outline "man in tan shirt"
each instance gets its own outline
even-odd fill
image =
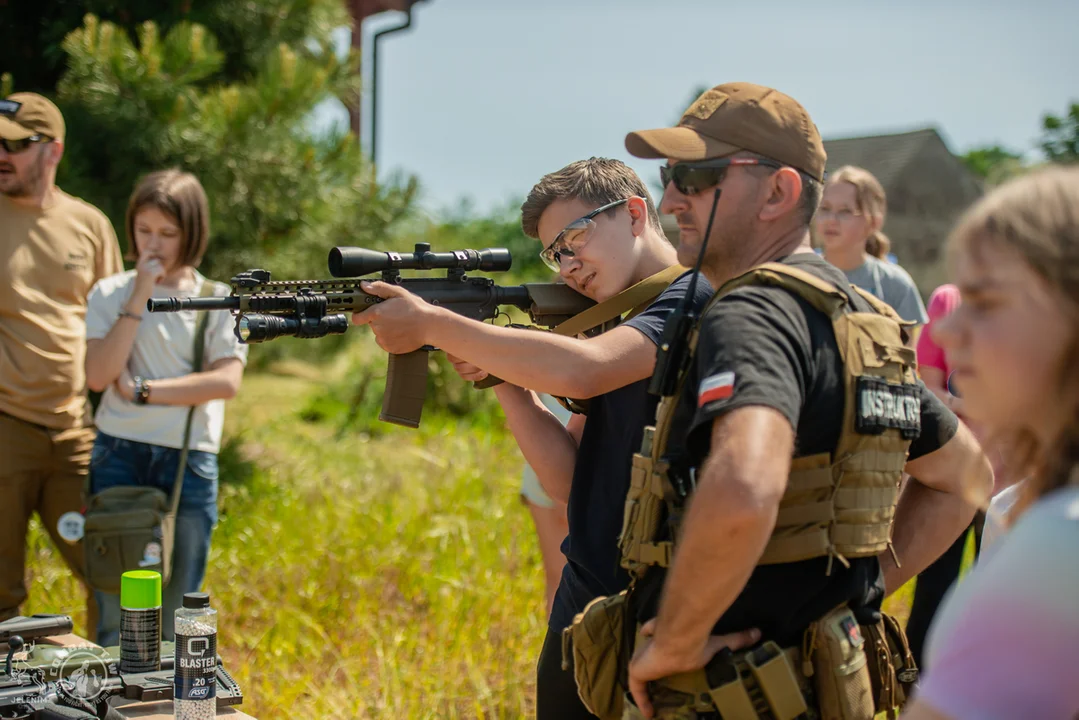
[[[77,514],[82,508],[84,483],[89,470],[94,436],[84,374],[86,296],[96,281],[123,270],[121,255],[112,224],[100,210],[63,192],[55,184],[56,169],[63,152],[65,125],[59,109],[47,99],[32,93],[16,93],[0,101],[0,301],[0,504],[5,516],[0,525],[0,620],[16,615],[27,594],[25,582],[25,538],[30,517],[35,511],[70,568],[82,579],[82,543]],[[96,608],[89,593],[88,624],[91,634],[96,626]]]

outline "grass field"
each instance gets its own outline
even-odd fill
[[[239,397],[229,406],[222,460],[221,515],[214,537],[206,585],[220,614],[220,652],[245,691],[244,710],[260,718],[482,718],[531,716],[534,702],[534,664],[544,636],[543,575],[531,520],[518,498],[520,459],[511,437],[494,421],[473,422],[435,414],[426,415],[419,431],[379,424],[373,433],[341,428],[340,422],[312,409],[311,398],[341,395],[327,379],[335,372],[309,370],[293,374],[249,373]],[[77,630],[85,630],[81,594],[36,524],[30,538],[29,578],[32,595],[23,612],[66,612],[77,617]],[[906,618],[912,588],[907,586],[889,600],[890,610]]]

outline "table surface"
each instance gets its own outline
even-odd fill
[[[174,720],[174,711],[172,701],[147,702],[139,702],[128,700],[119,700],[112,703],[125,718],[138,718],[146,720]],[[72,647],[93,645],[88,640],[73,634],[38,638],[38,642],[65,647]],[[216,716],[238,720],[257,720],[252,716],[248,715],[234,707],[218,708]]]

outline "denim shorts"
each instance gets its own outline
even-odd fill
[[[203,451],[189,450],[177,514],[171,581],[162,591],[163,611],[163,627],[165,639],[172,639],[173,612],[181,606],[184,593],[198,591],[204,579],[213,527],[217,523],[218,459],[216,454]],[[92,453],[90,467],[91,494],[114,486],[137,485],[156,487],[171,495],[181,450],[118,438],[98,432]],[[96,592],[101,609],[98,631],[98,643],[104,646],[117,645],[119,630],[119,596]]]

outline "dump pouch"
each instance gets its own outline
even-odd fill
[[[627,689],[623,669],[628,663],[628,647],[626,649],[627,591],[615,595],[595,598],[575,617],[572,624],[563,630],[563,669],[572,662],[579,695],[586,708],[602,720],[620,720],[623,709],[623,696]]]

